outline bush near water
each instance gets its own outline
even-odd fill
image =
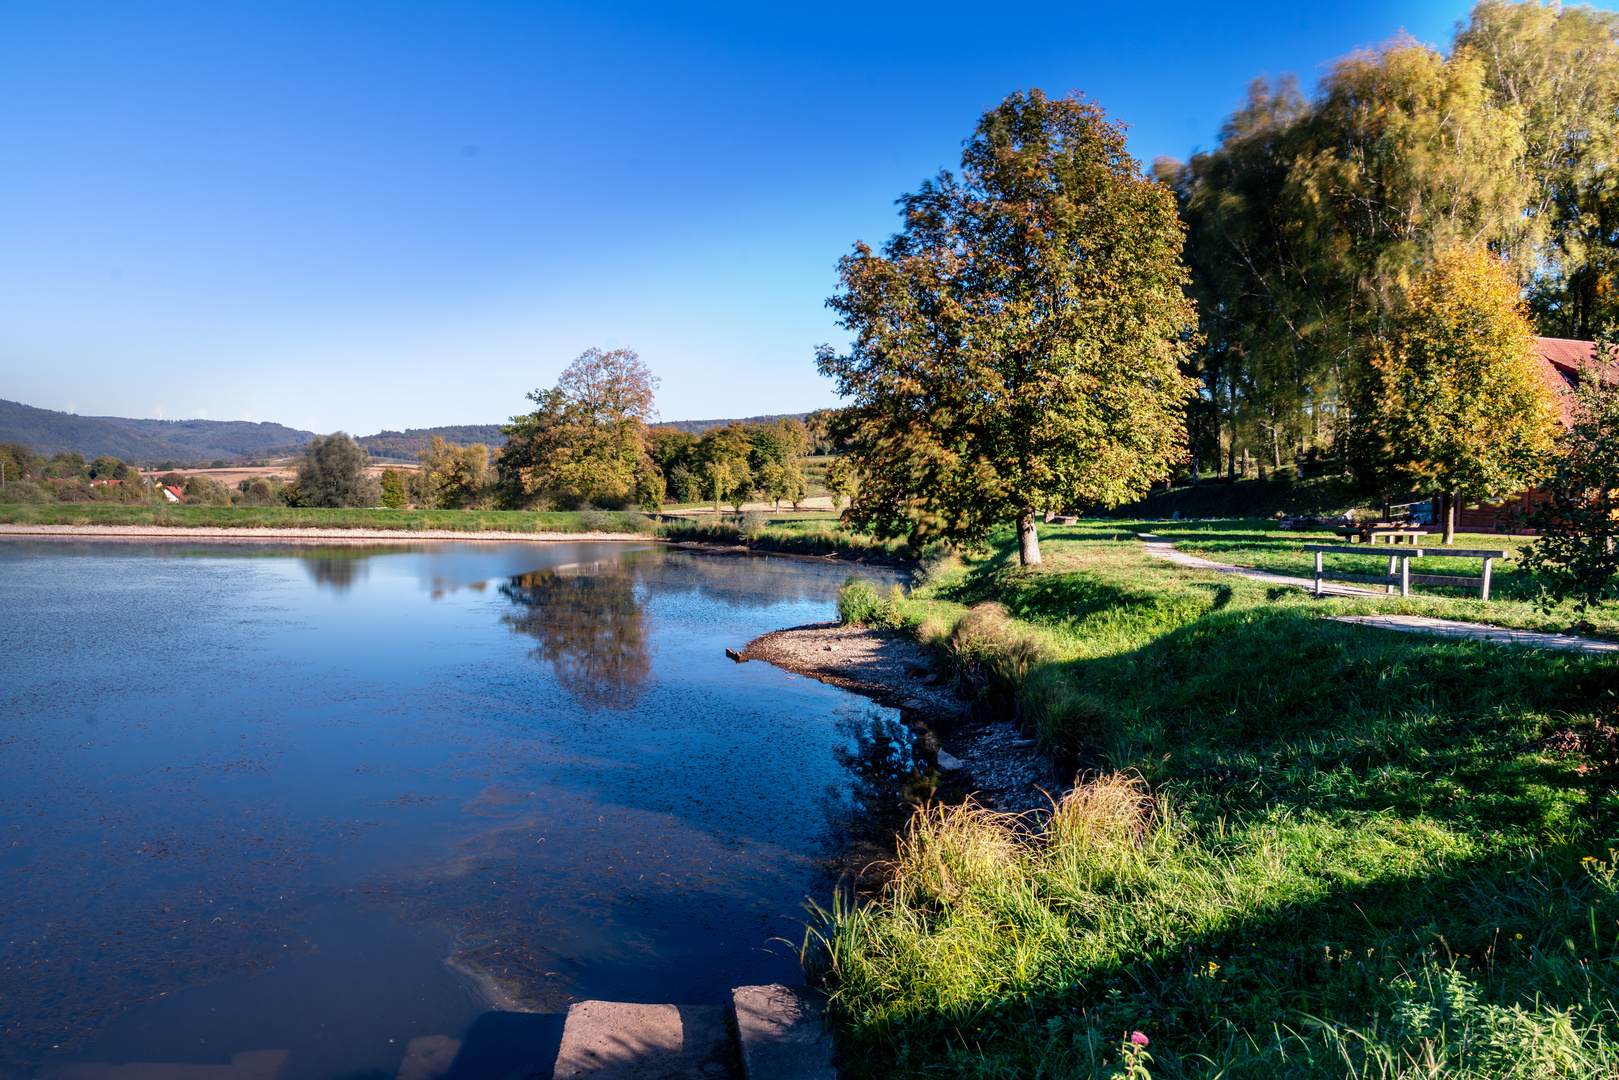
[[[884,888],[869,897],[844,894],[823,912],[804,953],[811,972],[829,991],[850,1077],[1494,1077],[1619,1076],[1619,892],[1616,883],[1619,681],[1608,658],[1399,634],[1323,620],[1322,614],[1388,612],[1465,617],[1482,607],[1463,591],[1435,588],[1410,598],[1314,600],[1302,591],[1195,571],[1146,556],[1126,525],[1094,522],[1044,529],[1045,563],[1020,568],[1010,528],[978,555],[930,557],[918,586],[899,599],[851,582],[839,608],[918,636],[952,673],[961,696],[1041,739],[1058,765],[1049,814],[1014,817],[959,804],[918,813],[897,841]],[[1217,547],[1229,561],[1305,564],[1297,545],[1321,539],[1251,523],[1153,525],[1154,531],[1190,549]],[[1539,609],[1533,579],[1509,563],[1490,611],[1498,623],[1566,627],[1574,608]],[[1602,626],[1619,627],[1619,604],[1592,613]]]

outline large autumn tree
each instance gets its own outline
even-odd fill
[[[1363,419],[1362,467],[1375,469],[1384,486],[1427,491],[1440,496],[1445,543],[1453,541],[1456,505],[1462,500],[1497,498],[1529,487],[1542,476],[1557,428],[1555,405],[1535,366],[1534,335],[1513,273],[1504,262],[1478,246],[1458,245],[1437,253],[1431,268],[1413,284],[1406,299],[1392,319],[1357,393],[1356,413]]]
[[[585,504],[618,508],[633,503],[655,508],[662,500],[665,481],[648,453],[647,424],[656,418],[655,395],[659,381],[632,349],[605,351],[591,347],[564,369],[554,389],[533,391],[527,397],[538,406],[532,413],[516,417],[500,430],[509,438],[497,463],[501,503],[515,509],[543,504],[570,509]]]
[[[1195,314],[1182,289],[1187,277],[1179,259],[1183,233],[1171,191],[1143,177],[1122,132],[1097,105],[1073,95],[1057,100],[1031,89],[986,112],[963,150],[960,179],[947,171],[901,199],[905,226],[878,254],[862,243],[839,262],[842,290],[827,302],[855,339],[846,356],[822,346],[817,366],[853,401],[851,457],[861,473],[859,497],[848,513],[856,523],[879,534],[978,542],[998,523],[1016,520],[1023,563],[1040,562],[1035,514],[1078,504],[1114,505],[1140,495],[1185,457],[1182,413],[1193,386],[1180,372]]]

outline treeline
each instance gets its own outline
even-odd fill
[[[0,443],[0,502],[14,503],[83,502],[145,502],[152,496],[149,487],[135,467],[116,457],[104,455],[88,462],[78,453],[59,453],[49,457],[34,452],[30,446],[16,442]]]
[[[499,429],[505,443],[494,451],[482,442],[460,447],[435,435],[419,456],[419,471],[385,470],[382,476],[382,501],[390,506],[559,510],[657,508],[665,502],[713,502],[717,509],[755,498],[798,505],[809,490],[803,458],[838,446],[830,411],[764,421],[736,421],[698,433],[656,424],[655,396],[659,381],[632,350],[589,350],[572,362],[553,388],[528,394],[536,408]]]
[[[1189,366],[1201,389],[1187,413],[1193,473],[1228,475],[1307,466],[1333,454],[1332,467],[1365,470],[1377,453],[1366,415],[1377,363],[1410,292],[1442,251],[1458,246],[1484,247],[1510,268],[1540,335],[1591,340],[1619,314],[1619,194],[1606,169],[1619,141],[1619,16],[1595,8],[1488,1],[1477,5],[1444,54],[1406,37],[1339,59],[1307,100],[1292,77],[1254,81],[1245,104],[1224,124],[1218,148],[1184,163],[1159,160],[1154,174],[1176,192],[1187,235],[1185,250],[1202,338]]]

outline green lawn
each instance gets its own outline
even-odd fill
[[[987,708],[1038,732],[1062,761],[1095,777],[1046,822],[941,808],[912,822],[886,893],[833,907],[810,966],[830,986],[850,1077],[1124,1077],[1132,1030],[1151,1040],[1138,1064],[1160,1078],[1619,1076],[1614,1004],[1619,978],[1619,899],[1612,846],[1619,846],[1619,733],[1609,727],[1619,706],[1614,661],[1583,655],[1417,637],[1325,621],[1321,614],[1388,608],[1380,601],[1325,599],[1149,559],[1134,538],[1147,524],[1092,523],[1044,529],[1044,564],[1020,569],[1009,532],[979,559],[936,562],[897,614],[981,689]],[[1186,527],[1211,556],[1280,568],[1303,537],[1240,528]],[[1413,602],[1456,617],[1478,602],[1440,597]]]

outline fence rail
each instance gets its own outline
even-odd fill
[[[1314,553],[1315,595],[1323,595],[1322,585],[1325,579],[1384,585],[1387,593],[1392,594],[1397,586],[1401,596],[1409,596],[1411,583],[1477,587],[1482,600],[1489,601],[1493,560],[1510,557],[1510,551],[1493,549],[1428,549],[1413,547],[1389,549],[1388,573],[1380,575],[1325,570],[1323,556],[1327,554],[1350,554],[1363,556],[1371,553],[1364,546],[1305,545],[1303,549]],[[1411,573],[1411,560],[1425,557],[1447,557],[1478,558],[1482,560],[1482,574],[1476,577]]]

